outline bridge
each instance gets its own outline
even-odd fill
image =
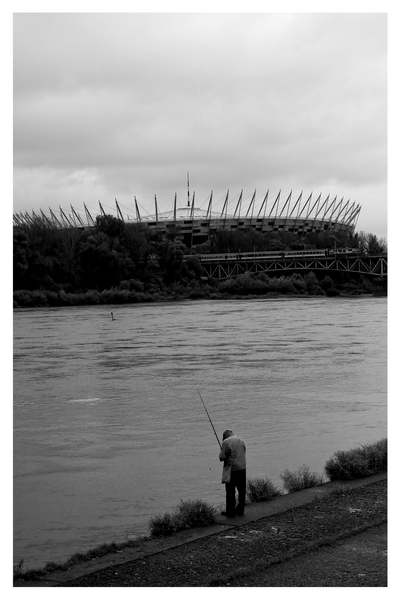
[[[387,278],[387,254],[369,255],[361,252],[357,249],[339,249],[335,251],[328,249],[323,250],[301,251],[237,253],[213,254],[205,254],[195,255],[198,259],[210,278],[215,278],[221,280],[232,278],[245,272],[256,273],[262,272],[271,275],[287,272],[312,271],[337,272],[343,272]]]

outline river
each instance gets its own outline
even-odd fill
[[[345,449],[386,437],[386,298],[318,298],[211,300],[116,306],[98,306],[16,310],[14,314],[14,561],[24,560],[24,568],[35,568],[49,561],[60,561],[104,542],[128,540],[148,532],[149,518],[175,508],[181,499],[201,498],[218,505],[224,501],[217,444],[196,391],[200,389],[219,433],[229,426],[246,441],[248,452],[248,477],[267,476],[279,484],[281,471],[305,464],[322,474],[326,460],[338,449]]]

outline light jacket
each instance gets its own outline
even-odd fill
[[[224,440],[222,443],[222,447],[219,456],[220,461],[224,461],[225,464],[231,466],[231,470],[234,471],[246,469],[246,448],[245,444],[241,439],[234,435],[232,435]]]

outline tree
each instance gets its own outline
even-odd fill
[[[159,261],[160,266],[164,272],[164,278],[167,283],[178,281],[180,280],[182,272],[183,262],[185,247],[181,242],[166,241],[160,244],[158,249]]]
[[[27,286],[29,264],[28,259],[28,241],[26,233],[22,230],[16,229],[13,236],[13,267],[14,289],[22,289]]]
[[[386,241],[383,239],[378,240],[377,236],[374,234],[361,231],[357,234],[357,238],[358,246],[361,251],[365,253],[372,254],[381,254],[387,252],[387,248]]]
[[[122,236],[125,228],[124,222],[116,218],[111,215],[104,215],[102,216],[97,216],[96,221],[96,229],[100,232],[112,237]]]
[[[369,233],[367,237],[368,249],[368,253],[371,254],[380,254],[387,251],[386,244],[385,240],[378,240],[377,236],[375,234]]]

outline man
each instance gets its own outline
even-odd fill
[[[222,483],[225,483],[226,491],[226,510],[222,513],[229,517],[233,517],[236,515],[242,516],[244,513],[246,490],[246,448],[245,443],[230,430],[225,430],[223,434],[223,440],[221,450],[219,456],[220,461],[224,461],[224,466],[222,478]],[[236,507],[236,488],[238,492],[238,503]]]

